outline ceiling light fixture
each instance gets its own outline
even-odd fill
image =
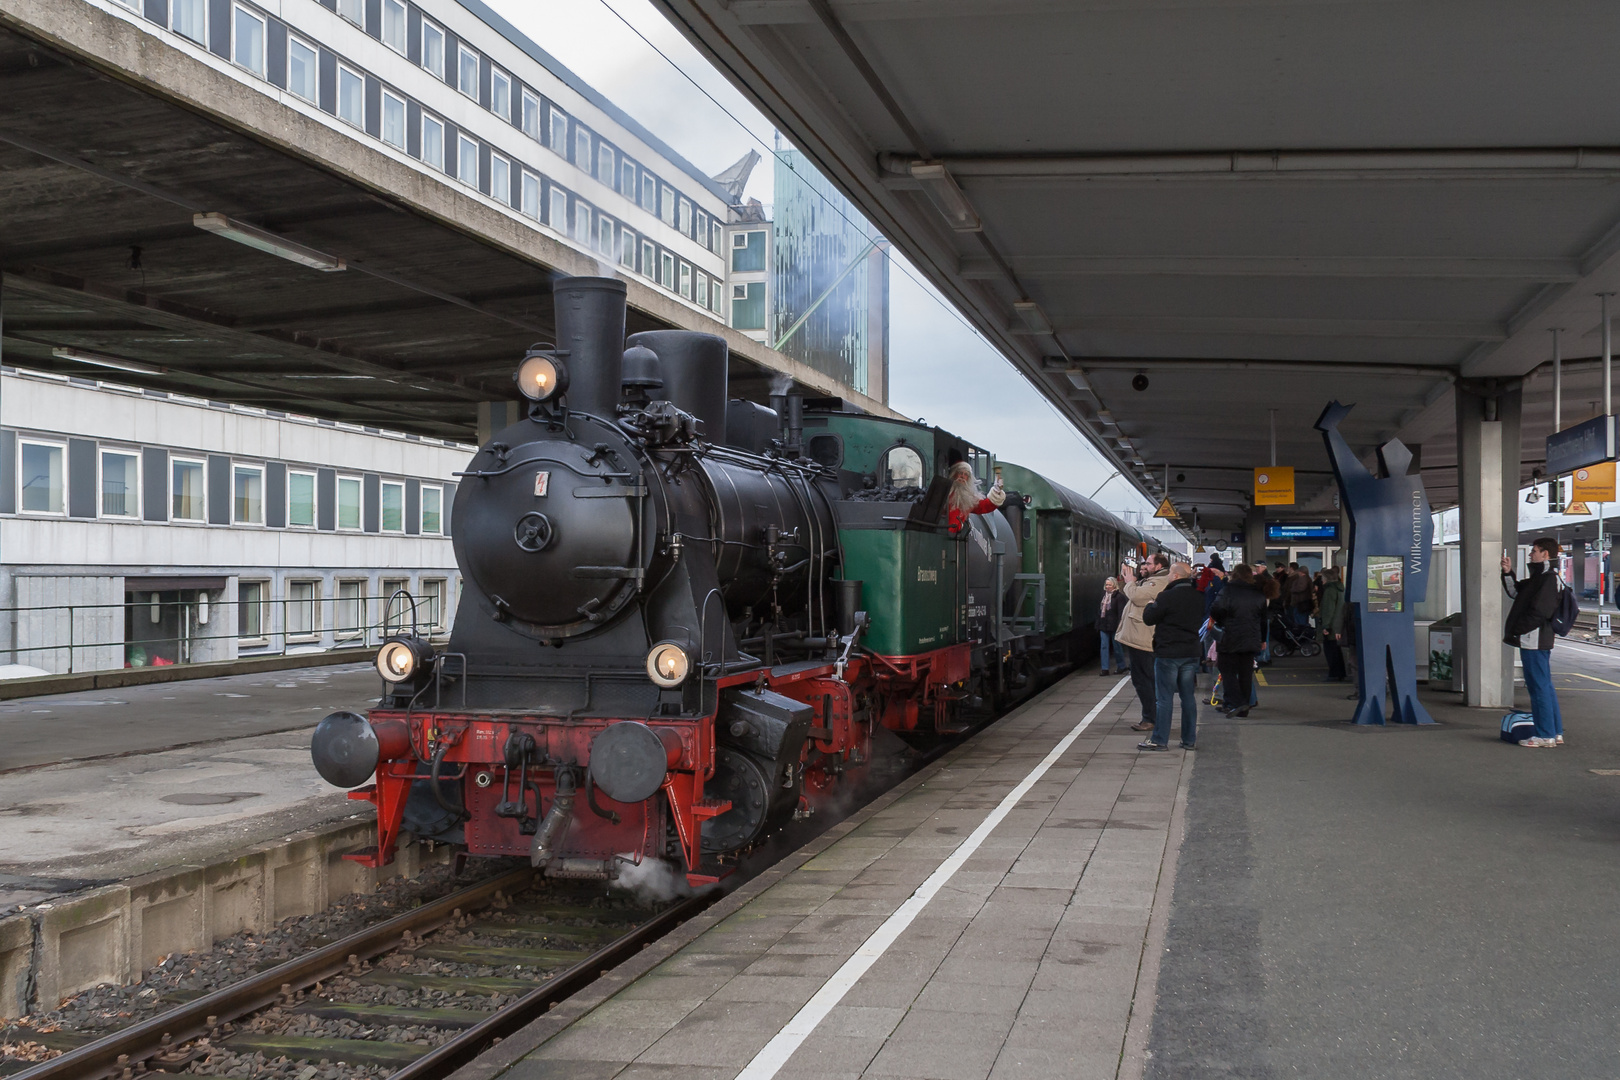
[[[291,241],[267,230],[232,219],[220,212],[195,213],[193,221],[196,227],[233,241],[307,267],[327,272],[343,271],[347,268],[344,260]]]
[[[1013,329],[1015,333],[1045,335],[1053,333],[1053,327],[1040,305],[1033,301],[1024,300],[1013,303],[1014,311],[1023,326]]]
[[[52,348],[52,356],[60,359],[110,369],[139,374],[165,374],[168,368],[69,348]]]
[[[941,163],[913,162],[910,167],[911,176],[919,182],[924,193],[937,209],[946,219],[952,229],[958,232],[982,232],[982,223],[978,214],[954,179]]]

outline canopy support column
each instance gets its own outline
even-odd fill
[[[1505,553],[1517,561],[1518,491],[1521,465],[1520,432],[1522,393],[1520,383],[1489,380],[1460,380],[1456,386],[1456,398],[1462,598],[1465,633],[1464,671],[1465,705],[1491,708],[1511,707],[1514,699],[1514,656],[1501,639],[1509,602],[1500,580],[1500,561]]]

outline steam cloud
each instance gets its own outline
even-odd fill
[[[693,890],[683,874],[679,873],[672,864],[663,860],[643,857],[639,864],[633,861],[635,856],[629,853],[619,854],[618,876],[612,881],[612,887],[629,892],[638,903],[652,905],[693,896]]]

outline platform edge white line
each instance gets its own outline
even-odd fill
[[[1129,680],[1123,677],[1052,749],[1032,771],[1012,789],[975,829],[906,901],[894,912],[756,1055],[738,1075],[737,1080],[771,1080],[822,1021],[903,932],[1033,786],[1071,746]]]

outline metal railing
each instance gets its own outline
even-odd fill
[[[0,607],[0,662],[40,667],[54,674],[203,662],[250,656],[268,656],[379,646],[388,635],[416,629],[425,636],[440,638],[448,633],[449,597],[418,597],[402,589],[385,596],[374,595],[246,600],[182,599]]]

